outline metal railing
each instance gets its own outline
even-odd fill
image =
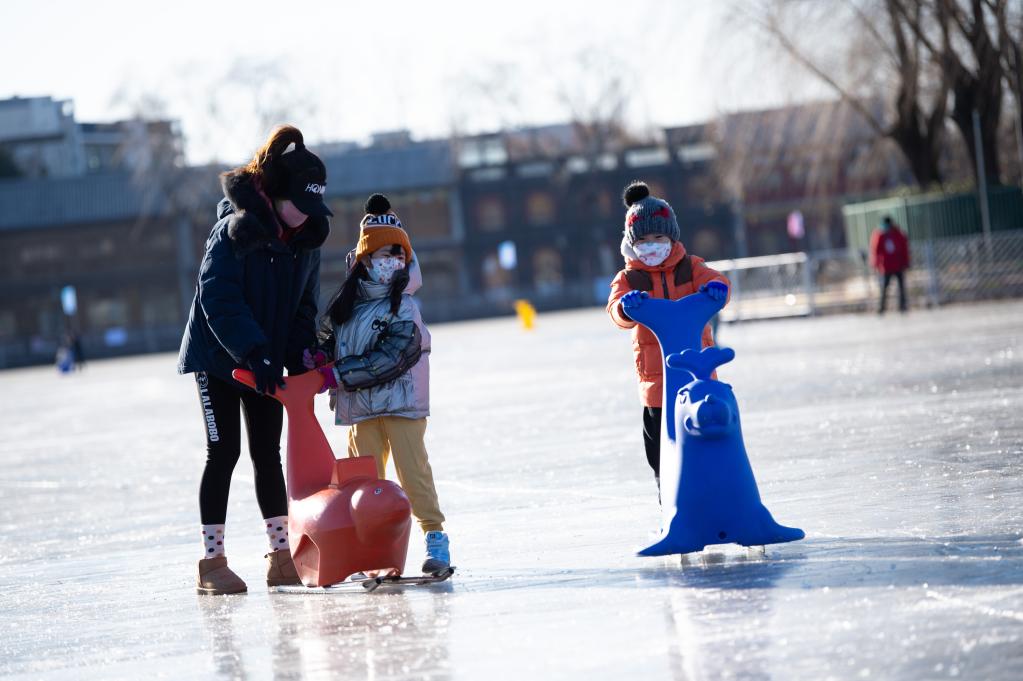
[[[865,251],[854,249],[802,253],[804,252],[709,262],[709,266],[727,275],[731,283],[731,301],[720,315],[722,322],[811,315],[839,312],[859,312],[875,309],[879,299],[879,278],[868,265]],[[911,241],[912,267],[905,276],[910,307],[929,307],[948,303],[1023,296],[1023,230],[993,232],[987,240],[982,234]],[[424,315],[432,322],[446,321],[512,313],[515,298],[529,299],[539,311],[591,306],[606,301],[610,277],[599,277],[587,282],[575,282],[548,292],[516,288],[422,302]],[[112,347],[97,333],[83,336],[89,358],[175,349],[180,341],[182,324],[126,329],[118,345]],[[56,339],[0,339],[0,368],[51,361],[56,349]],[[897,293],[889,291],[892,304]]]
[[[876,308],[880,294],[880,278],[869,266],[866,252],[856,248],[808,253],[796,253],[709,262],[708,266],[723,272],[732,283],[731,301],[721,314],[722,321],[730,321],[862,311]],[[912,267],[906,273],[907,296],[911,307],[933,306],[954,302],[1023,296],[1023,230],[994,232],[988,239],[981,234],[915,241],[911,242]],[[889,290],[890,304],[897,293]]]

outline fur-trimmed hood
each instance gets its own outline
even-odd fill
[[[231,171],[220,176],[225,198],[219,202],[217,211],[218,219],[228,218],[227,234],[237,254],[243,255],[256,250],[260,244],[278,239],[281,228],[273,211],[261,193],[252,174],[245,171]],[[299,232],[287,243],[294,249],[317,249],[324,243],[329,233],[329,221],[327,217],[310,216]]]

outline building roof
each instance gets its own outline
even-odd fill
[[[67,177],[0,180],[0,231],[72,224],[128,220],[143,216],[161,215],[166,209],[166,202],[159,191],[145,191],[131,175],[119,173]],[[398,191],[450,186],[456,181],[450,144],[443,140],[412,143],[398,148],[362,148],[323,158],[328,174],[328,196],[362,195],[376,191]],[[211,186],[211,191],[219,195],[219,187]]]
[[[390,148],[371,147],[356,149],[340,154],[323,157],[327,172],[327,196],[338,196],[445,186],[455,183],[455,170],[451,145],[447,140],[431,140]]]
[[[165,209],[164,201],[139,189],[127,174],[111,174],[58,178],[18,179],[0,181],[0,230],[7,230],[58,225],[127,220],[143,215],[157,215]]]

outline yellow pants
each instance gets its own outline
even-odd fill
[[[348,456],[373,456],[376,460],[378,475],[384,479],[388,457],[392,456],[399,483],[411,502],[412,512],[424,532],[433,531],[442,531],[445,518],[440,509],[432,472],[424,442],[426,418],[416,419],[388,416],[383,416],[361,422],[350,427],[348,437]]]

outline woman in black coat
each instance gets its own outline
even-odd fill
[[[207,456],[199,493],[204,552],[198,568],[197,589],[203,595],[246,592],[246,585],[227,565],[223,542],[231,475],[240,455],[239,404],[245,417],[257,497],[271,546],[267,579],[268,586],[300,583],[291,559],[287,523],[287,498],[280,458],[280,441],[283,418],[282,405],[269,396],[281,384],[284,368],[292,375],[303,372],[302,351],[315,345],[320,256],[319,249],[329,233],[329,210],[323,201],[326,176],[324,164],[304,146],[302,132],[291,126],[278,126],[249,164],[221,175],[225,198],[218,204],[218,220],[206,243],[195,295],[179,356],[178,373],[195,373],[207,442]],[[242,366],[253,371],[259,389],[255,392],[232,379],[231,371]]]

